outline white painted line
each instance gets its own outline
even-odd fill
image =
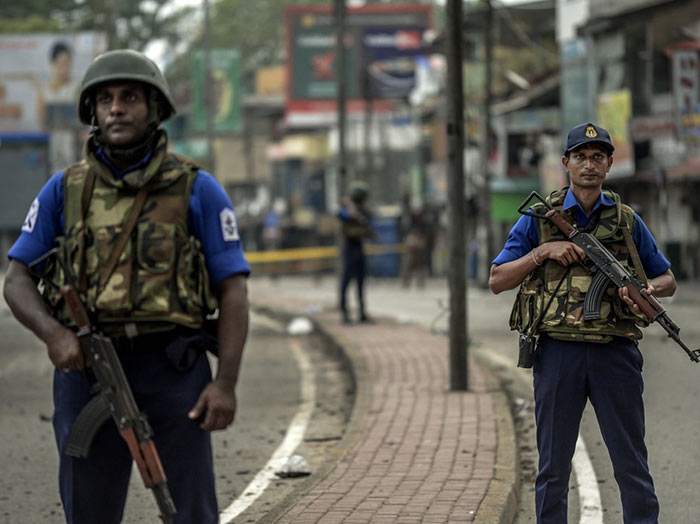
[[[583,440],[579,433],[576,445],[573,461],[573,465],[579,497],[580,509],[580,524],[603,524],[603,516],[601,499],[597,479]]]
[[[291,456],[302,440],[314,409],[316,392],[314,369],[311,360],[298,341],[293,339],[290,345],[301,374],[300,407],[291,422],[284,438],[267,463],[242,492],[220,515],[220,524],[230,524],[234,518],[247,509],[265,490],[273,479],[278,478],[274,475],[285,459]]]

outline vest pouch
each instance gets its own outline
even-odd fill
[[[63,298],[58,291],[58,290],[69,281],[58,259],[59,257],[68,265],[74,260],[77,252],[77,242],[62,236],[56,238],[57,248],[56,255],[47,259],[45,267],[39,269],[42,275],[41,294],[44,300],[54,313],[59,303]]]
[[[534,322],[539,321],[542,305],[542,294],[540,289],[540,281],[536,279],[528,278],[521,285],[512,310],[509,323],[510,329],[523,333],[530,332]]]
[[[172,296],[171,280],[175,265],[176,253],[176,227],[173,223],[149,221],[138,222],[136,233],[136,255],[137,285],[135,289],[135,301],[138,310],[146,312],[162,312],[164,309],[163,304],[171,304]]]
[[[566,313],[566,325],[575,328],[580,328],[584,327],[584,301],[592,280],[589,272],[578,264],[572,270],[569,278],[567,299],[568,303]],[[603,301],[601,304],[601,319],[608,318],[610,311],[610,306]]]
[[[547,310],[543,312],[542,316],[541,325],[548,327],[555,327],[561,325],[564,320],[563,315],[559,313],[564,310],[568,297],[569,289],[572,276],[572,271],[568,271],[566,267],[551,260],[544,263],[544,276],[542,308],[548,305]],[[561,279],[565,279],[564,280],[560,286]]]
[[[94,242],[86,246],[86,267],[90,280],[88,284],[88,304],[94,303],[96,308],[100,310],[108,311],[112,314],[126,313],[131,311],[133,304],[133,300],[131,291],[133,275],[132,260],[132,247],[131,242],[127,242],[122,252],[119,256],[114,270],[102,289],[99,285],[99,271],[106,266],[111,254],[114,243],[121,230],[120,226],[109,226],[96,229],[93,233]],[[99,293],[96,298],[95,293]]]
[[[201,251],[200,241],[191,236],[188,241],[178,253],[177,272],[177,289],[179,299],[185,311],[192,314],[203,316],[216,308],[216,301],[211,290],[204,257]]]

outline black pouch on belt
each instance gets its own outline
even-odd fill
[[[194,332],[177,337],[168,344],[165,349],[167,357],[176,369],[180,371],[187,371],[194,365],[200,354],[208,352],[218,356],[218,340],[211,330],[203,327],[202,329]]]
[[[535,336],[523,334],[520,334],[519,339],[519,352],[517,366],[523,368],[532,368],[534,361],[534,354],[537,340]]]

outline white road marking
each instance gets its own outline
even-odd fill
[[[276,479],[275,472],[286,458],[291,456],[302,440],[314,409],[316,392],[314,367],[308,355],[302,348],[299,342],[293,339],[290,345],[301,374],[300,407],[291,422],[284,438],[267,463],[256,475],[236,500],[231,503],[220,515],[220,524],[229,524],[237,516],[247,509],[265,490],[273,479]]]
[[[580,509],[580,524],[603,524],[603,516],[601,499],[596,476],[584,442],[580,434],[577,441],[573,459],[573,465],[579,497]]]

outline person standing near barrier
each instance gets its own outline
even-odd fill
[[[20,236],[8,254],[11,260],[4,284],[4,296],[15,317],[46,344],[49,358],[55,366],[53,426],[59,453],[59,487],[66,519],[69,524],[116,524],[122,521],[133,459],[113,422],[105,422],[96,433],[86,459],[68,455],[66,442],[77,416],[96,394],[84,370],[86,365],[68,308],[56,288],[45,286],[43,299],[27,266],[55,246],[69,272],[54,264],[55,271],[43,277],[58,287],[72,283],[99,330],[112,339],[138,406],[147,416],[176,509],[174,524],[215,524],[219,522],[210,431],[226,429],[234,419],[237,404],[235,390],[248,327],[247,277],[250,271],[244,256],[233,206],[217,180],[187,159],[167,152],[167,135],[158,125],[176,112],[168,87],[157,65],[139,51],[114,49],[97,57],[85,73],[80,90],[79,118],[93,129],[83,149],[84,160],[53,175],[32,203]],[[217,308],[216,336],[205,331],[205,318]],[[213,381],[206,350],[218,351],[218,367]]]
[[[415,209],[409,209],[409,214],[407,218],[408,228],[403,240],[403,248],[404,250],[401,261],[401,279],[403,288],[409,288],[411,283],[412,277],[416,277],[417,287],[424,288],[427,274],[426,249],[427,226],[425,220],[423,209],[417,208]]]
[[[364,252],[364,241],[374,235],[371,226],[372,215],[367,204],[369,194],[367,185],[361,182],[355,182],[351,189],[349,197],[343,197],[338,215],[342,225],[343,247],[343,266],[340,290],[340,308],[342,315],[342,321],[347,324],[352,323],[347,306],[347,289],[352,279],[356,280],[359,315],[359,322],[370,323],[372,319],[367,315],[364,294],[364,282],[366,274],[366,258]]]
[[[534,356],[533,370],[539,468],[535,489],[537,524],[566,524],[569,477],[583,410],[588,400],[592,403],[610,456],[620,492],[624,524],[658,524],[659,506],[647,458],[643,397],[642,356],[637,344],[648,321],[629,297],[627,289],[610,287],[603,296],[600,319],[588,320],[583,319],[584,299],[593,279],[588,269],[582,265],[585,255],[581,248],[566,238],[557,227],[546,220],[523,215],[512,229],[503,250],[492,263],[489,285],[494,294],[521,285],[511,316],[511,329],[539,337]],[[561,163],[570,177],[570,187],[553,192],[546,198],[550,205],[581,230],[591,233],[633,274],[648,285],[645,293],[663,297],[675,294],[676,282],[668,261],[658,249],[655,240],[640,217],[613,192],[601,189],[613,161],[614,148],[607,131],[591,122],[570,129]]]

